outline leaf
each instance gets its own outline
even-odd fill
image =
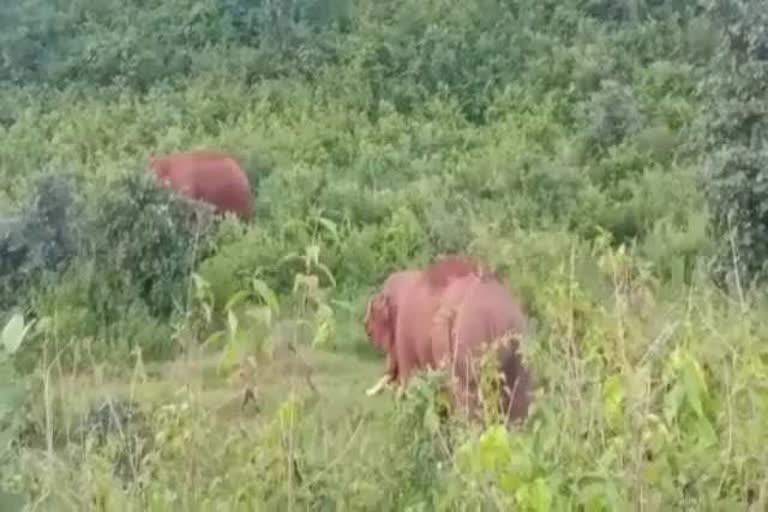
[[[191,276],[196,290],[199,291],[205,290],[209,287],[209,283],[202,276],[197,273],[192,273]]]
[[[333,337],[333,325],[332,320],[322,320],[316,330],[311,345],[316,348],[327,346]]]
[[[667,423],[672,423],[679,413],[682,404],[685,399],[685,389],[677,382],[672,388],[664,397],[663,414]]]
[[[225,310],[229,310],[246,298],[250,293],[246,290],[240,290],[231,296],[225,306]]]
[[[547,482],[542,478],[537,478],[532,486],[530,486],[529,503],[536,512],[548,512],[552,507],[553,497]]]
[[[698,362],[691,356],[686,354],[684,359],[682,368],[683,374],[683,383],[687,400],[689,404],[700,418],[706,420],[706,417],[703,405],[703,400],[707,393],[706,383],[703,372]]]
[[[209,346],[214,345],[216,341],[224,337],[225,333],[224,331],[217,331],[209,336],[203,343],[202,346],[205,347]]]
[[[26,334],[34,322],[31,322],[25,326],[23,317],[24,316],[17,312],[5,326],[0,336],[1,340],[6,352],[10,354],[14,354],[21,344]]]
[[[329,268],[325,265],[319,262],[316,266],[324,273],[334,287],[336,286],[336,282]]]
[[[337,226],[334,222],[326,218],[318,216],[314,219],[329,232],[337,243],[339,242],[339,238]]]
[[[279,313],[279,301],[273,290],[262,279],[254,278],[251,283],[253,289],[259,297],[261,297],[270,309],[276,313]]]
[[[236,315],[231,309],[227,311],[228,331],[230,339],[231,341],[237,333],[238,325],[238,319]]]
[[[603,412],[607,421],[611,428],[616,429],[620,427],[623,419],[623,412],[624,390],[621,375],[610,375],[603,384]]]

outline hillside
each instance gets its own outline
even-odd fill
[[[2,342],[14,354],[2,362],[6,450],[0,463],[2,511],[27,503],[44,510],[688,510],[765,510],[768,505],[768,371],[765,287],[768,247],[768,136],[763,85],[768,77],[768,7],[756,0],[470,0],[199,0],[170,0],[157,5],[137,0],[23,0],[0,11],[0,295]],[[525,354],[537,377],[536,407],[522,428],[437,426],[439,387],[425,375],[398,401],[390,393],[367,399],[364,392],[384,371],[383,356],[367,341],[362,322],[367,300],[389,273],[449,253],[468,253],[488,263],[524,301],[533,323]],[[146,166],[149,156],[198,148],[219,149],[237,156],[251,177],[254,221],[196,222],[190,205],[155,185]],[[109,423],[107,409],[86,418],[104,399],[133,401],[146,419],[128,421],[126,433],[149,444],[137,453],[135,446],[84,438],[82,426]],[[256,407],[238,408],[245,384],[256,389]]]

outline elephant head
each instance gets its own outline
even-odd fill
[[[441,257],[424,268],[418,270],[412,269],[395,272],[389,275],[382,287],[368,302],[364,321],[366,333],[370,342],[387,354],[386,373],[391,380],[404,384],[413,372],[418,371],[431,365],[430,344],[429,332],[431,328],[431,318],[437,310],[442,293],[452,281],[462,276],[479,274],[482,270],[474,261],[467,257],[455,255]]]
[[[367,336],[373,344],[388,354],[394,349],[398,309],[404,296],[419,279],[420,272],[411,270],[405,270],[391,273],[379,291],[371,297],[367,304],[364,322]]]
[[[370,298],[368,302],[364,321],[366,334],[371,342],[383,351],[388,353],[392,347],[394,338],[395,320],[395,306],[389,296],[383,291]]]

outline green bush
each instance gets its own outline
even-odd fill
[[[722,283],[726,280],[744,287],[765,279],[767,275],[768,247],[765,242],[768,225],[767,209],[768,191],[766,180],[768,116],[758,100],[763,97],[762,86],[768,78],[768,55],[765,28],[768,13],[761,3],[747,1],[723,0],[712,3],[711,12],[718,17],[725,37],[703,83],[708,88],[707,101],[708,111],[702,122],[703,129],[702,146],[707,152],[704,182],[711,214],[711,231],[718,245],[714,268],[716,278]]]
[[[187,278],[198,260],[208,255],[209,249],[210,210],[205,206],[198,207],[157,184],[149,174],[136,172],[116,177],[104,187],[109,191],[89,204],[88,223],[85,228],[88,242],[84,250],[85,257],[94,261],[96,278],[115,298],[135,296],[142,300],[153,315],[164,317],[183,308]]]
[[[39,175],[22,209],[17,215],[4,218],[0,228],[0,310],[12,307],[27,308],[30,292],[41,285],[45,275],[55,275],[67,269],[72,260],[77,257],[80,245],[79,221],[81,204],[74,190],[73,175],[51,171]]]

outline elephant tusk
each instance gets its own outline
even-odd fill
[[[390,375],[383,375],[375,385],[367,390],[366,393],[367,396],[373,396],[380,393],[385,386],[389,383],[390,379]]]

